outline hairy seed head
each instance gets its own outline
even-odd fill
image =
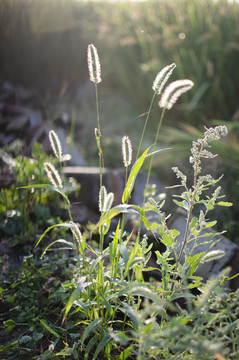
[[[44,170],[45,170],[48,177],[53,187],[58,188],[63,188],[63,186],[62,181],[58,172],[54,166],[50,163],[48,162],[44,162]]]
[[[176,67],[176,65],[177,64],[173,63],[172,64],[165,67],[158,73],[153,83],[152,89],[159,95],[160,95],[166,83],[171,75],[173,71]]]
[[[88,62],[88,66],[90,81],[94,82],[96,84],[100,83],[102,81],[101,76],[101,67],[98,54],[96,47],[92,44],[90,44],[89,46],[88,44],[87,58]]]
[[[170,83],[164,91],[161,98],[159,102],[159,107],[162,108],[171,109],[172,107],[177,101],[180,96],[190,90],[194,85],[194,84],[191,80],[185,79],[183,80],[178,80],[171,83]]]
[[[106,186],[101,186],[101,188],[99,194],[99,210],[104,213],[109,211],[113,203],[114,199],[114,195],[112,192],[108,193],[105,187]]]
[[[49,138],[51,146],[56,157],[61,161],[62,155],[62,149],[60,141],[58,136],[54,130],[50,130],[49,134]]]
[[[99,192],[99,211],[102,212],[104,211],[104,205],[106,200],[107,194],[107,192],[105,186],[101,186],[101,188]]]
[[[122,148],[123,162],[125,167],[127,167],[131,164],[132,160],[132,145],[130,140],[128,136],[123,136],[122,141]]]

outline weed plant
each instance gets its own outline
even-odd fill
[[[173,170],[179,182],[178,186],[183,189],[181,194],[174,198],[175,204],[186,211],[186,224],[182,244],[178,240],[179,231],[167,228],[167,220],[162,213],[164,201],[145,194],[142,206],[133,205],[130,201],[136,178],[142,167],[149,160],[148,180],[150,175],[153,157],[159,156],[162,149],[157,148],[158,137],[164,117],[182,95],[193,87],[193,82],[187,79],[175,81],[165,86],[176,65],[167,66],[158,73],[153,84],[153,95],[142,137],[144,137],[153,101],[160,97],[158,104],[162,112],[155,138],[154,144],[141,153],[141,142],[133,165],[132,146],[128,135],[122,137],[123,162],[126,170],[125,183],[121,203],[113,206],[114,194],[103,185],[102,170],[104,166],[103,147],[103,132],[100,125],[100,111],[98,101],[98,87],[102,80],[100,62],[97,50],[92,43],[88,48],[88,63],[90,78],[95,87],[97,123],[95,134],[99,158],[100,175],[99,194],[99,222],[92,226],[92,234],[99,233],[99,247],[94,247],[86,231],[73,220],[65,184],[55,164],[44,161],[44,168],[51,184],[31,184],[23,187],[29,189],[51,190],[61,195],[69,214],[69,221],[49,226],[39,238],[36,244],[36,249],[52,230],[58,228],[68,229],[73,238],[64,237],[53,241],[45,247],[41,257],[45,258],[50,250],[62,248],[74,254],[74,275],[71,280],[57,282],[54,286],[58,284],[59,314],[43,312],[39,315],[31,308],[30,324],[35,323],[15,340],[2,348],[1,353],[11,350],[13,359],[17,348],[18,359],[24,352],[25,360],[33,348],[35,359],[49,359],[69,357],[75,359],[183,359],[236,359],[239,353],[238,342],[238,292],[230,294],[226,286],[229,279],[229,269],[225,269],[216,277],[204,282],[202,278],[194,275],[200,263],[215,260],[225,254],[221,251],[215,251],[212,247],[216,240],[208,240],[210,229],[216,222],[209,219],[209,212],[217,206],[229,207],[233,204],[223,201],[221,187],[216,184],[221,180],[202,172],[203,160],[215,158],[210,148],[212,142],[218,141],[227,134],[227,128],[223,125],[205,130],[203,137],[193,142],[189,162],[192,168],[192,183],[188,180],[186,175],[175,166]],[[141,237],[141,229],[143,225],[154,237],[155,241],[164,245],[165,251],[155,251],[156,261],[154,266],[148,265],[153,252],[152,244],[146,235]],[[19,316],[23,308],[15,307],[13,313],[17,320],[10,318],[4,321],[7,333],[27,319],[27,313],[23,311],[24,319]],[[19,280],[11,286],[11,296],[4,287],[1,292],[5,303],[12,304],[21,295],[18,291],[21,282],[19,274]],[[49,137],[56,158],[60,161],[63,155],[57,134],[51,130]],[[125,231],[125,217],[133,215],[138,217],[138,227],[130,232]],[[153,270],[161,274],[161,281],[157,282],[153,278],[147,283],[144,278],[145,274]],[[30,285],[29,294],[33,308],[42,286],[34,290]],[[209,250],[204,252],[193,252],[202,241],[210,244]],[[53,289],[52,297],[48,297],[45,304],[55,306],[57,289]],[[114,231],[109,234],[111,221],[115,218],[119,221]],[[41,351],[37,352],[37,345],[44,338],[46,342]],[[106,235],[110,235],[112,240],[108,245],[104,244]],[[198,217],[194,216],[194,211],[199,206],[201,210]],[[41,268],[38,273],[38,282],[41,275]],[[187,245],[193,241],[193,247]]]

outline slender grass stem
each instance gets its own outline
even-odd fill
[[[144,136],[147,125],[151,111],[157,92],[154,92],[147,114],[146,120],[145,121],[144,126],[141,137],[139,145],[137,154],[136,158],[136,162],[139,157],[139,154],[141,149],[142,143]]]

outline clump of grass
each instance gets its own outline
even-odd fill
[[[218,320],[223,318],[231,304],[221,285],[227,280],[228,269],[224,270],[216,279],[210,279],[205,285],[202,278],[195,276],[195,272],[202,261],[216,260],[221,254],[212,250],[194,254],[186,247],[194,234],[194,250],[200,240],[202,231],[211,225],[208,214],[216,205],[228,207],[232,204],[221,201],[221,187],[213,188],[220,179],[214,179],[210,174],[202,175],[202,159],[212,159],[215,155],[209,150],[211,141],[218,141],[228,132],[225,126],[206,129],[204,136],[193,143],[190,158],[194,180],[192,186],[188,185],[187,177],[177,167],[172,168],[184,189],[174,202],[186,211],[187,219],[184,234],[184,239],[179,252],[177,251],[179,230],[167,228],[167,219],[162,217],[163,200],[157,202],[155,197],[145,195],[142,207],[129,203],[136,179],[144,163],[150,158],[148,177],[149,178],[153,159],[159,152],[156,148],[159,133],[166,110],[170,109],[182,94],[192,88],[193,84],[190,80],[181,80],[164,87],[175,66],[174,63],[158,74],[153,85],[153,101],[160,88],[161,98],[159,102],[162,112],[155,138],[154,144],[141,153],[140,144],[135,162],[131,165],[132,157],[131,142],[126,135],[122,138],[123,160],[126,170],[126,181],[121,204],[113,207],[114,194],[108,191],[104,185],[101,172],[100,181],[99,203],[100,217],[98,223],[94,225],[92,230],[100,234],[99,247],[95,249],[78,223],[73,222],[68,197],[58,179],[54,184],[49,172],[49,163],[46,169],[51,185],[30,185],[25,188],[52,189],[62,196],[69,213],[69,221],[49,226],[37,241],[36,247],[52,229],[59,228],[70,230],[74,239],[57,239],[45,248],[42,256],[56,245],[62,245],[76,254],[76,270],[78,275],[70,285],[70,297],[64,297],[65,306],[61,313],[62,323],[61,330],[69,320],[75,329],[80,327],[78,337],[75,332],[70,347],[64,337],[66,347],[57,353],[52,346],[49,353],[56,357],[70,355],[77,359],[82,355],[86,359],[97,359],[101,356],[105,359],[174,359],[178,358],[199,359],[213,359],[218,356],[223,358],[228,355],[230,347],[235,355],[239,351],[237,343],[239,337],[235,316],[227,315],[225,326],[221,331],[216,325]],[[99,166],[102,171],[103,164],[103,139],[100,126],[98,106],[97,85],[100,81],[98,52],[91,44],[88,49],[90,78],[95,83],[97,114],[96,141],[99,154]],[[165,251],[155,251],[157,266],[148,266],[153,250],[147,235],[142,238],[140,229],[142,224],[152,233],[156,240],[164,245]],[[133,214],[139,218],[140,224],[137,234],[127,232],[124,226],[126,214]],[[147,283],[144,279],[144,274],[152,269],[162,275],[160,283],[153,281]],[[110,235],[112,239],[108,246],[103,247],[105,237],[109,232],[112,219],[117,217],[118,222],[114,230]],[[39,320],[42,326],[58,339],[62,336],[43,321]],[[215,317],[215,308],[224,296],[227,298],[225,308],[220,308]],[[55,134],[55,141],[51,141],[55,156],[59,159],[59,148]],[[196,205],[204,206],[198,218],[192,215]],[[160,221],[152,221],[147,215],[149,211],[160,217]],[[181,307],[177,299],[184,299],[186,305]],[[192,289],[197,289],[199,295],[192,294]],[[150,119],[150,106],[146,122]],[[239,297],[236,292],[232,299]]]

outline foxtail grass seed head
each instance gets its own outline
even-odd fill
[[[114,199],[114,194],[111,192],[107,194],[107,190],[106,190],[105,186],[101,186],[101,188],[99,192],[99,211],[104,213],[110,210],[111,207],[113,203]]]
[[[171,83],[170,83],[164,91],[160,100],[158,104],[159,104],[160,109],[161,108],[171,109],[178,99],[183,93],[185,93],[191,89],[194,85],[194,84],[191,80],[185,79],[183,80],[178,80]]]
[[[48,177],[48,178],[51,183],[53,187],[58,188],[63,188],[63,186],[62,181],[58,172],[54,166],[50,163],[48,162],[44,162],[44,169]]]
[[[53,150],[55,156],[61,161],[62,155],[62,148],[61,143],[58,136],[54,130],[50,130],[49,134],[49,138],[51,146]]]
[[[123,136],[122,141],[122,148],[123,162],[125,167],[127,167],[131,164],[132,160],[132,145],[130,140],[128,136]]]
[[[105,186],[101,186],[101,188],[99,192],[99,211],[101,212],[105,211],[103,210],[104,208],[105,201],[107,194],[107,192]]]
[[[158,73],[153,83],[152,89],[159,95],[160,95],[166,83],[171,75],[173,71],[176,67],[176,65],[177,64],[173,63],[172,64],[165,67]]]
[[[101,67],[98,54],[96,47],[92,44],[90,44],[89,46],[88,44],[87,58],[88,62],[88,66],[90,81],[94,82],[96,84],[100,83],[102,81],[101,76]]]

